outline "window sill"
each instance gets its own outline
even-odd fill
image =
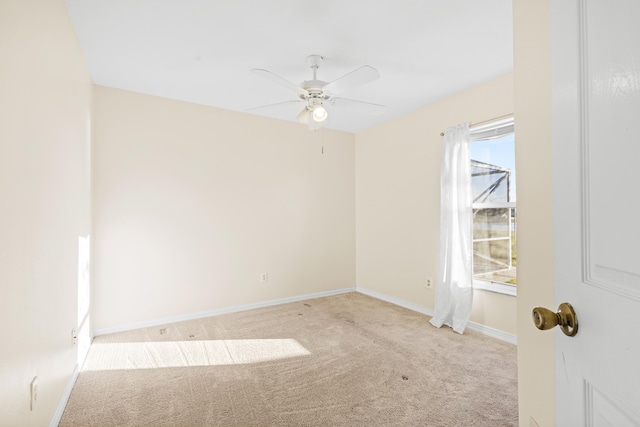
[[[478,289],[511,296],[517,296],[517,288],[515,285],[511,285],[479,280],[474,280],[473,285],[474,289]]]

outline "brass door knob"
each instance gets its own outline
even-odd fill
[[[575,336],[578,331],[578,322],[576,314],[570,303],[563,303],[559,305],[557,313],[542,307],[535,307],[532,312],[534,325],[541,330],[547,330],[559,325],[563,333],[568,336]]]

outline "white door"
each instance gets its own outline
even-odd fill
[[[575,337],[566,337],[557,327],[555,331],[555,382],[557,426],[640,426],[640,0],[551,0],[552,17],[553,139],[553,187],[555,303],[568,302],[574,306],[580,327]]]

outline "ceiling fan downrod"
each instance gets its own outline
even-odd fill
[[[308,103],[306,108],[311,112],[311,117],[316,123],[320,123],[326,120],[328,116],[327,112],[323,105],[323,100],[329,97],[324,96],[322,88],[326,83],[317,79],[317,71],[324,58],[320,55],[314,54],[308,56],[306,60],[313,72],[312,80],[303,82],[303,87],[308,91],[308,95],[305,97]]]

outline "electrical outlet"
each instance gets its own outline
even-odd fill
[[[38,380],[37,376],[35,376],[32,381],[30,385],[30,410],[32,411],[34,410],[38,395]]]
[[[267,282],[268,280],[268,273],[261,273],[261,282]]]
[[[428,289],[432,289],[432,280],[431,278],[427,278],[426,281],[426,288]]]
[[[71,332],[72,338],[72,344],[74,347],[77,343],[78,338],[77,329],[75,328],[73,328]]]

